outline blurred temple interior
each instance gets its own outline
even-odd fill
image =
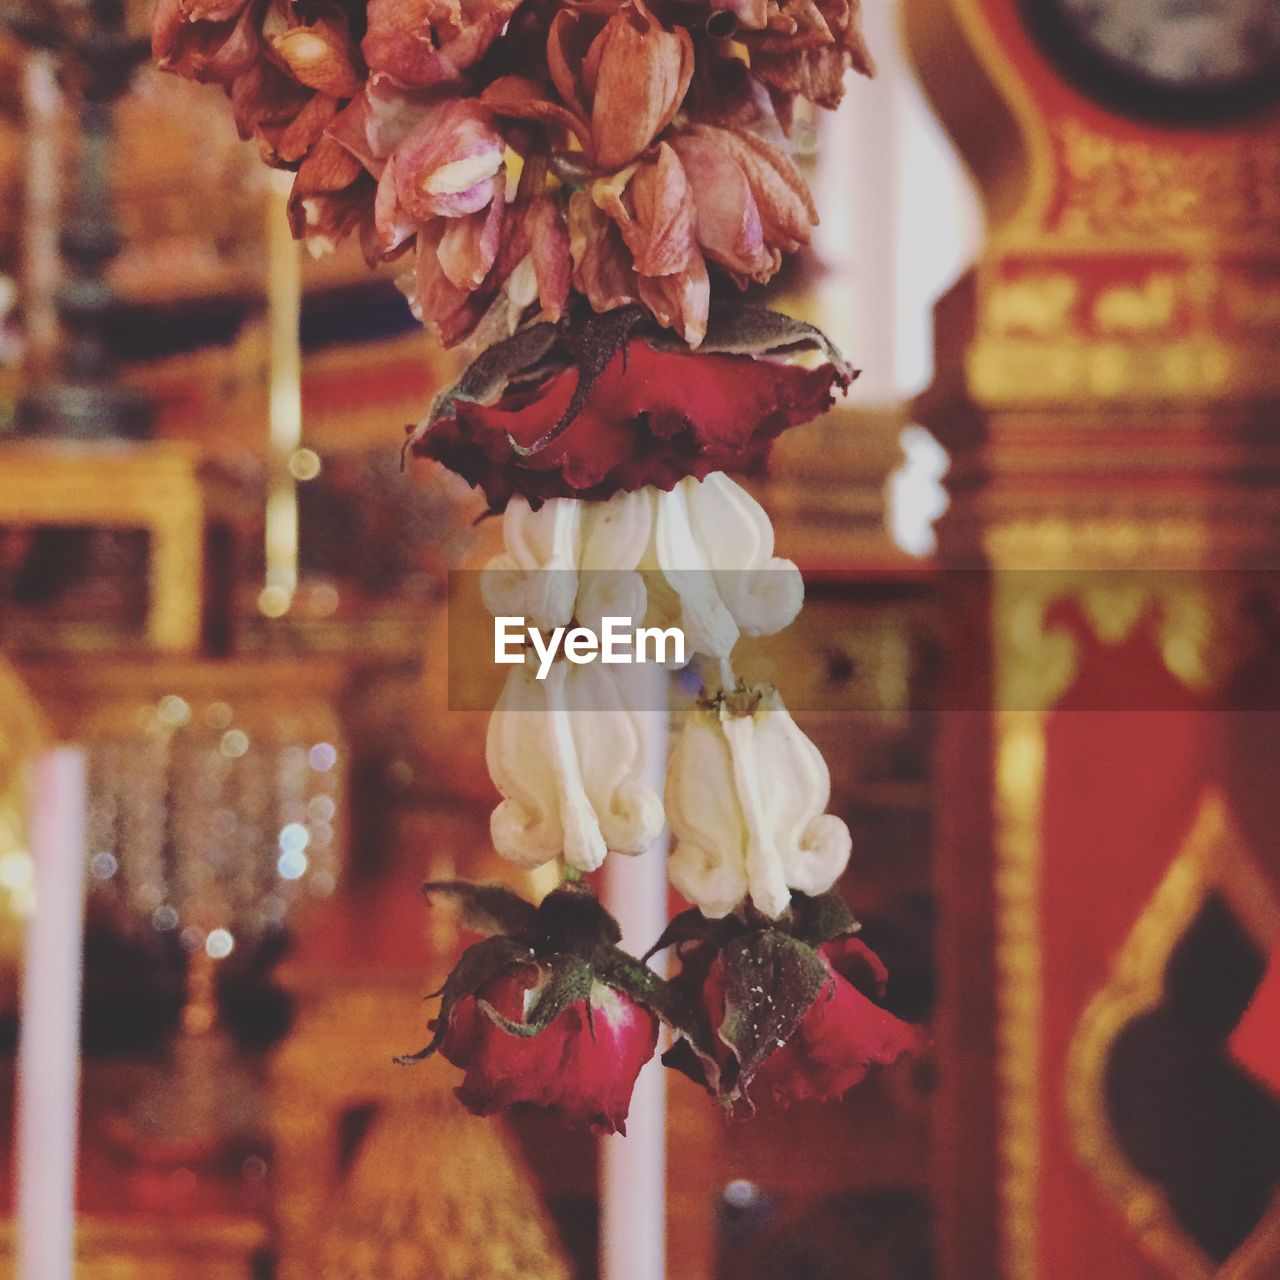
[[[390,1060],[422,1045],[433,991],[466,941],[456,917],[421,900],[420,883],[457,876],[546,890],[492,851],[484,713],[461,705],[448,673],[450,570],[483,566],[502,534],[458,476],[401,455],[407,429],[460,368],[414,320],[389,264],[370,271],[354,242],[313,260],[289,237],[284,186],[237,134],[221,92],[137,65],[108,113],[82,104],[84,70],[46,26],[105,6],[42,4],[0,38],[0,1019],[12,1085],[34,893],[30,765],[59,742],[82,750],[88,791],[75,1254],[84,1280],[487,1280],[1279,1280],[1280,1098],[1236,1061],[1230,1045],[1280,938],[1280,284],[1280,8],[1259,0],[863,0],[878,77],[851,85],[838,113],[797,122],[796,135],[822,220],[813,244],[766,289],[773,302],[825,328],[862,371],[849,396],[818,421],[780,437],[767,467],[743,481],[773,515],[778,550],[806,573],[806,606],[794,628],[751,647],[752,676],[776,682],[831,766],[832,806],[854,835],[842,888],[891,974],[886,1006],[929,1031],[929,1052],[875,1075],[840,1103],[734,1123],[678,1072],[665,1072],[665,1158],[611,1165],[613,1145],[519,1108],[497,1122],[470,1116],[452,1097],[459,1073],[439,1058],[404,1070]],[[657,1204],[659,1268],[645,1270],[609,1207],[620,1180],[644,1177]],[[0,1254],[13,1257],[16,1174],[5,1161]],[[85,290],[114,296],[104,330],[85,323]],[[149,6],[128,0],[124,31],[145,38]],[[14,1150],[13,1087],[5,1088],[0,1121]],[[86,422],[85,380],[109,429]]]

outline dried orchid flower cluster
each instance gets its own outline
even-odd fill
[[[718,673],[673,743],[663,796],[648,777],[654,727],[625,680],[605,665],[515,666],[490,722],[486,757],[501,799],[490,824],[496,850],[523,868],[559,861],[566,881],[536,906],[503,889],[450,882],[427,890],[454,899],[483,940],[468,948],[447,980],[429,1046],[467,1071],[459,1096],[478,1113],[522,1102],[558,1109],[569,1123],[621,1130],[635,1079],[667,1022],[675,1040],[664,1061],[696,1077],[736,1115],[841,1095],[871,1068],[919,1047],[919,1033],[875,1003],[888,977],[834,887],[850,856],[849,829],[830,812],[828,768],[772,690],[739,685],[730,666],[737,639],[783,629],[801,608],[804,586],[795,565],[776,557],[769,516],[727,473],[759,467],[779,433],[821,414],[855,374],[818,329],[741,300],[809,242],[818,212],[787,147],[798,100],[836,107],[848,71],[871,73],[852,0],[499,0],[159,0],[152,39],[158,65],[226,89],[242,136],[255,139],[265,162],[296,173],[288,211],[294,233],[318,252],[356,234],[369,261],[411,260],[401,283],[416,314],[447,346],[470,340],[475,359],[411,433],[409,447],[463,475],[504,519],[505,550],[484,573],[488,609],[551,629],[622,616],[676,627]],[[582,880],[611,854],[644,854],[667,826],[674,839],[669,878],[694,908],[676,917],[657,945],[677,947],[683,968],[670,984],[618,947],[618,927]]]
[[[706,331],[711,290],[708,263],[739,284],[769,279],[785,254],[807,244],[818,215],[784,144],[797,98],[833,108],[840,100],[846,68],[871,71],[858,26],[858,0],[763,0],[717,8],[699,2],[514,0],[158,0],[152,46],[159,66],[226,88],[242,135],[256,140],[267,163],[297,171],[290,207],[295,232],[320,249],[356,231],[371,262],[415,254],[409,291],[424,320],[452,345],[491,317],[490,336],[511,331],[532,312],[558,321],[574,292],[602,312],[636,302],[695,348]]]

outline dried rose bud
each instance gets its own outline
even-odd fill
[[[587,158],[599,171],[610,172],[631,163],[671,124],[687,93],[693,72],[694,52],[690,35],[682,26],[668,32],[639,0],[633,0],[609,18],[588,43],[596,18],[568,7],[561,10],[551,24],[547,49],[548,66],[558,92],[569,110],[588,128]]]
[[[360,48],[371,74],[386,74],[406,89],[426,88],[460,82],[462,73],[487,52],[520,4],[518,0],[368,0],[367,29]]]
[[[423,887],[430,898],[453,900],[466,927],[487,936],[466,950],[438,993],[442,1002],[429,1045],[401,1062],[421,1061],[437,1052],[466,1073],[457,1095],[470,1110],[485,1116],[521,1103],[552,1110],[569,1126],[601,1133],[623,1132],[636,1077],[656,1048],[660,1017],[681,1027],[683,1034],[696,1035],[693,1015],[656,973],[617,948],[621,929],[582,882],[564,884],[535,907],[503,887],[439,881]]]
[[[673,148],[662,142],[653,161],[646,159],[609,179],[596,182],[591,189],[592,198],[616,224],[632,256],[638,296],[663,326],[673,329],[692,347],[697,347],[705,334],[710,301],[710,283],[703,256],[695,237],[695,204],[683,166]]]
[[[345,23],[335,18],[321,18],[311,24],[290,26],[278,32],[264,26],[264,34],[272,50],[294,79],[305,86],[335,98],[353,98],[363,87],[365,76]]]
[[[569,1005],[543,1030],[527,1036],[506,1028],[483,1010],[487,1007],[517,1028],[525,1024],[525,1009],[536,1006],[548,977],[536,966],[519,966],[490,980],[452,1010],[439,1051],[446,1060],[467,1072],[457,1096],[474,1114],[489,1115],[521,1102],[554,1111],[569,1128],[589,1129],[600,1134],[624,1132],[636,1076],[657,1048],[658,1018],[623,992],[594,981],[584,998]]]
[[[876,1002],[884,996],[888,973],[878,956],[850,933],[857,925],[843,908],[848,926],[813,931],[805,926],[824,915],[839,915],[843,904],[830,905],[836,894],[806,901],[799,919],[781,928],[725,922],[725,928],[677,919],[667,932],[682,934],[681,971],[671,985],[678,996],[701,1011],[702,1035],[681,1035],[662,1061],[707,1087],[736,1118],[779,1112],[800,1101],[837,1101],[875,1069],[924,1050],[927,1043],[921,1029],[903,1021]]]
[[[496,192],[495,181],[503,172],[504,141],[494,126],[491,114],[474,99],[454,98],[429,113],[393,152],[383,177],[383,185],[390,185],[401,209],[420,223],[434,217],[453,218],[473,214],[487,208],[496,196],[505,200],[505,184]]]

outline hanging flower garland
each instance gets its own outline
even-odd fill
[[[468,0],[158,0],[152,43],[159,66],[225,88],[242,136],[256,140],[265,162],[296,173],[288,210],[294,233],[317,252],[357,235],[369,261],[406,260],[401,284],[417,316],[449,347],[467,340],[478,353],[457,384],[438,397],[407,447],[462,474],[504,520],[505,550],[484,575],[487,607],[552,628],[616,615],[677,626],[718,675],[673,742],[664,797],[646,782],[651,723],[609,668],[554,662],[544,681],[517,665],[492,716],[486,758],[502,799],[490,823],[497,852],[524,867],[560,862],[566,882],[536,906],[503,889],[454,883],[427,885],[428,895],[452,898],[483,939],[467,949],[445,983],[428,1047],[464,1070],[461,1101],[482,1114],[522,1101],[558,1110],[568,1124],[622,1131],[634,1082],[666,1022],[674,1037],[664,1061],[702,1083],[736,1116],[844,1094],[873,1067],[920,1048],[921,1034],[878,1005],[887,976],[834,887],[850,856],[849,829],[830,812],[828,768],[772,689],[743,686],[730,662],[739,636],[773,634],[793,621],[804,595],[796,566],[776,557],[767,513],[726,474],[762,464],[777,435],[822,413],[856,374],[819,330],[736,297],[809,242],[818,212],[786,146],[797,101],[837,107],[847,71],[872,72],[851,0]],[[619,929],[580,878],[613,854],[642,854],[668,825],[673,837],[669,877],[694,909],[676,917],[655,948],[675,947],[682,967],[670,984],[618,947]]]

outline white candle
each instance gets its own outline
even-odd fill
[[[75,1180],[79,1090],[79,1032],[83,946],[86,776],[84,755],[74,748],[58,748],[36,761],[30,813],[36,900],[27,935],[18,1062],[17,1127],[17,1280],[70,1280],[74,1267]]]
[[[641,1070],[633,1095],[627,1124],[628,1136],[613,1135],[600,1141],[600,1280],[663,1280],[666,1275],[665,1246],[666,1206],[666,1098],[664,1069],[656,1056]],[[639,955],[659,938],[668,921],[667,842],[665,835],[639,857],[612,855],[605,862],[603,900],[623,928],[622,946]],[[648,768],[649,782],[661,795],[665,774],[669,730],[666,704],[667,672],[652,664],[634,668],[642,707],[653,707],[652,753]],[[665,955],[652,962],[658,969]]]

